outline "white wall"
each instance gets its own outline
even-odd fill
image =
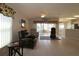
[[[64,24],[64,28],[63,29],[59,28],[59,36],[63,37],[64,40],[65,38],[66,31],[64,30],[68,29],[72,29],[72,21],[70,19],[62,18],[61,18],[59,19],[60,23],[59,24],[63,23]]]
[[[73,39],[77,40],[75,39],[79,40],[79,30],[77,29],[72,30],[74,29],[67,29],[66,32],[66,39]]]
[[[13,41],[19,40],[18,39],[18,31],[22,29],[21,28],[20,20],[23,18],[22,15],[17,12],[14,17],[12,27],[12,37]]]
[[[65,31],[66,35],[66,39],[75,39],[79,40],[79,29],[74,29],[70,28],[72,29],[66,29]],[[79,20],[77,19],[72,23],[75,24],[79,24]]]

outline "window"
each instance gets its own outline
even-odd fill
[[[0,48],[4,47],[5,46],[11,42],[12,38],[12,18],[10,17],[5,16],[2,14],[0,14]]]

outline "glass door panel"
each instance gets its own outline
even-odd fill
[[[56,24],[46,23],[37,23],[37,32],[39,32],[39,35],[42,36],[50,36],[50,32],[52,27],[56,27]]]

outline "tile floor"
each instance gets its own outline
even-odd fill
[[[36,47],[34,49],[30,49],[24,48],[24,56],[79,56],[79,40],[73,40],[66,39],[62,40],[38,40]]]

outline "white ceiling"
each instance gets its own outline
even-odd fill
[[[8,5],[15,9],[17,13],[18,11],[20,13],[25,17],[32,17],[30,18],[35,17],[40,17],[42,13],[43,14],[44,13],[45,14],[49,17],[72,17],[74,15],[78,15],[79,13],[79,4],[76,3],[76,4],[69,3],[71,4],[65,3],[9,3],[11,4],[6,4]]]

